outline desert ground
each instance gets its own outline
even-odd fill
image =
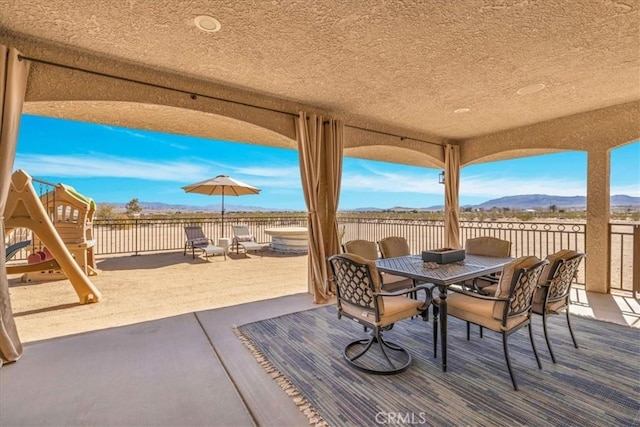
[[[130,324],[198,311],[307,292],[307,255],[286,255],[265,251],[263,256],[252,253],[248,255],[231,253],[226,260],[221,256],[205,258],[197,255],[194,260],[189,252],[185,257],[181,251],[136,255],[118,255],[101,257],[97,260],[98,274],[90,279],[102,294],[101,302],[81,305],[69,280],[61,280],[23,283],[18,275],[9,276],[9,288],[13,313],[21,340],[27,342]]]

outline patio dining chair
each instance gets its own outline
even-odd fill
[[[371,330],[368,338],[354,340],[344,348],[343,355],[347,363],[352,367],[365,373],[387,375],[403,372],[410,366],[412,359],[410,353],[400,345],[386,340],[382,333],[390,331],[396,322],[419,315],[428,316],[427,310],[432,300],[431,290],[426,286],[418,286],[395,292],[384,292],[381,288],[382,280],[374,262],[354,254],[339,254],[328,258],[335,279],[337,299],[338,317],[347,317]],[[424,291],[424,298],[419,300],[405,297],[408,293],[417,293]]]
[[[470,340],[470,324],[472,323],[491,330],[502,335],[504,355],[514,390],[518,390],[516,381],[509,357],[507,340],[508,336],[524,327],[528,327],[532,349],[539,369],[542,368],[536,349],[531,326],[532,300],[542,271],[548,260],[540,260],[534,256],[526,256],[517,259],[505,265],[499,280],[495,296],[486,296],[478,293],[461,290],[456,290],[447,297],[447,315],[457,318],[466,322],[467,332],[467,340]],[[438,321],[440,298],[434,298],[434,354],[437,354],[437,343]]]
[[[261,256],[263,256],[263,252],[265,248],[264,244],[257,243],[254,236],[249,230],[248,225],[240,224],[232,225],[232,228],[234,235],[232,242],[232,247],[235,246],[237,255],[239,252],[239,248],[242,247],[246,257],[248,251],[260,251]]]
[[[579,348],[571,326],[569,313],[571,285],[577,273],[580,264],[585,255],[572,250],[562,250],[546,257],[549,262],[543,271],[539,281],[539,286],[534,294],[532,312],[542,316],[544,334],[548,349],[553,363],[557,363],[552,349],[547,327],[547,319],[548,315],[557,315],[564,311],[566,315],[567,325],[575,348]]]
[[[472,255],[479,255],[497,257],[509,257],[511,252],[511,242],[490,236],[484,236],[466,240],[465,245],[465,253]],[[484,288],[498,283],[499,277],[499,273],[482,276],[466,282],[461,283],[461,287],[468,288],[473,291],[482,293],[490,296],[491,292],[485,292]]]
[[[343,252],[360,256],[368,260],[374,261],[379,258],[378,249],[376,242],[365,240],[351,240],[342,245]],[[382,290],[390,292],[410,288],[414,286],[414,282],[412,279],[387,273],[381,273],[382,281]]]
[[[383,258],[388,258],[411,255],[410,249],[406,238],[398,236],[392,236],[381,239],[378,243],[381,254]]]
[[[552,349],[547,326],[547,315],[556,315],[565,312],[568,328],[575,348],[579,348],[571,326],[569,313],[571,284],[575,278],[580,264],[585,255],[572,250],[562,250],[545,257],[548,262],[541,274],[536,291],[534,294],[532,312],[542,316],[544,334],[548,349],[553,363],[557,363]],[[496,292],[497,286],[493,285],[485,288],[488,293],[492,294]]]
[[[411,255],[410,249],[406,238],[399,236],[392,236],[381,239],[378,243],[378,247],[383,258],[390,258]],[[434,286],[429,283],[423,283],[414,281],[414,286],[419,284],[429,286],[433,291]]]
[[[183,255],[186,255],[188,249],[191,249],[192,253],[192,258],[195,258],[195,251],[197,250],[202,251],[207,259],[211,255],[223,255],[226,261],[226,251],[221,247],[214,244],[212,240],[205,235],[201,226],[185,226],[184,229],[186,236],[186,238]]]

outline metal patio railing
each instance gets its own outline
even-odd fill
[[[247,224],[258,242],[268,242],[270,238],[263,230],[274,227],[306,226],[306,215],[248,216],[227,217],[222,231],[220,218],[207,216],[183,218],[164,217],[154,218],[94,219],[94,234],[96,241],[96,255],[102,255],[179,250],[183,248],[185,240],[184,227],[188,225],[198,225],[202,227],[206,235],[216,242],[222,237],[233,236],[231,225],[236,224]],[[561,249],[571,249],[585,253],[585,240],[586,226],[584,222],[473,221],[460,221],[461,244],[471,237],[490,236],[512,241],[512,256],[534,255],[541,258]],[[443,247],[444,221],[409,219],[383,219],[367,218],[351,215],[339,215],[338,222],[343,242],[355,239],[377,241],[385,237],[394,235],[407,237],[412,252],[419,253],[423,250]],[[611,223],[608,243],[611,249],[610,267],[610,279],[611,289],[640,293],[640,224],[615,224]],[[14,230],[5,243],[9,244],[30,238],[28,230]],[[585,279],[583,263],[579,272],[577,282],[584,285]],[[23,259],[29,254],[24,249],[16,258]]]
[[[640,293],[640,224],[609,224],[609,243],[611,264],[609,272],[609,282],[612,289],[627,291],[633,292],[634,297],[638,297]]]

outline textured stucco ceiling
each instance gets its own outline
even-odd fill
[[[287,103],[311,106],[345,119],[349,123],[383,131],[403,132],[434,141],[464,141],[559,118],[640,100],[640,5],[638,0],[468,0],[464,1],[308,0],[188,0],[121,1],[85,0],[0,0],[0,38],[30,39],[151,68],[174,76],[208,82]],[[219,19],[223,29],[215,33],[205,33],[195,28],[194,17],[205,13]],[[545,89],[525,96],[516,92],[525,86],[544,83]],[[274,136],[274,145],[287,145]]]

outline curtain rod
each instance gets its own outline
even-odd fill
[[[176,92],[188,95],[194,100],[198,97],[230,103],[234,104],[288,115],[294,117],[298,117],[298,114],[272,108],[260,106],[208,95],[188,91],[171,87],[115,75],[54,62],[26,56],[19,53],[18,60],[27,60],[33,62],[90,74],[102,77],[111,78],[132,83],[141,84],[147,86]],[[411,140],[423,143],[440,146],[444,146],[444,144],[437,143],[380,131],[360,127],[353,125],[345,124],[345,126],[351,128],[399,138],[401,140]]]
[[[296,118],[299,114],[266,107],[258,106],[251,104],[241,102],[213,96],[201,94],[196,92],[192,92],[172,87],[120,76],[82,68],[29,57],[22,55],[18,55],[19,60],[27,60],[33,62],[86,73],[103,77],[111,78],[123,81],[140,84],[147,86],[176,92],[188,95],[194,100],[200,97],[234,104],[289,115]]]
[[[345,126],[350,128],[362,130],[375,133],[399,138],[401,140],[411,140],[423,143],[428,144],[444,147],[445,144],[438,143],[430,141],[427,141],[410,137],[403,136],[395,134],[375,130],[352,125],[345,124]]]

